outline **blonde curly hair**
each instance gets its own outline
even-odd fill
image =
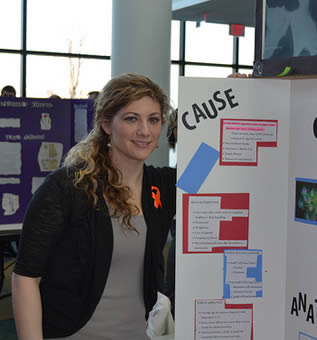
[[[171,148],[174,149],[177,142],[177,136],[175,133],[175,129],[177,130],[178,109],[175,109],[171,114],[169,117],[168,121],[168,125],[167,134],[168,142]]]
[[[122,175],[120,171],[113,166],[109,155],[110,147],[110,136],[105,133],[101,125],[102,121],[111,122],[116,113],[123,107],[132,102],[147,96],[158,102],[160,106],[163,123],[164,123],[171,109],[168,98],[162,89],[155,83],[145,76],[133,74],[126,74],[114,78],[108,82],[99,94],[96,100],[95,107],[94,127],[86,138],[73,147],[68,153],[64,162],[64,166],[75,168],[75,174],[74,185],[84,190],[92,201],[95,208],[98,208],[98,196],[97,191],[102,193],[104,199],[111,208],[111,216],[116,217],[122,216],[122,221],[124,225],[133,230],[135,229],[130,222],[131,216],[138,213],[138,208],[127,202],[131,195],[130,189],[122,184]]]

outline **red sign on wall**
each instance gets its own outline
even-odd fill
[[[229,29],[229,34],[235,36],[244,36],[245,26],[240,24],[230,24]]]

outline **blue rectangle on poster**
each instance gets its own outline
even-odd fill
[[[188,164],[185,170],[181,176],[176,184],[178,187],[188,193],[197,193],[203,183],[216,163],[219,158],[219,151],[218,151],[205,143],[201,143],[198,149],[195,153],[193,157]]]

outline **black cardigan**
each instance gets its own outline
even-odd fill
[[[113,248],[113,234],[111,220],[108,214],[105,202],[102,198],[97,209],[93,208],[86,193],[72,186],[73,171],[65,168],[61,168],[47,176],[45,182],[37,191],[30,202],[25,216],[17,260],[14,272],[20,275],[32,277],[42,277],[40,285],[43,315],[43,332],[45,338],[62,337],[68,336],[74,333],[86,324],[97,306],[105,287],[111,263]],[[156,302],[162,253],[171,221],[175,213],[176,201],[176,170],[171,168],[157,168],[145,166],[144,171],[142,191],[142,206],[147,229],[145,252],[143,290],[146,318]],[[152,192],[157,193],[153,186],[159,189],[162,206],[155,207]]]

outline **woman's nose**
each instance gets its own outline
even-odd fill
[[[137,133],[140,135],[149,135],[149,128],[147,122],[141,122],[143,121],[139,122]]]

